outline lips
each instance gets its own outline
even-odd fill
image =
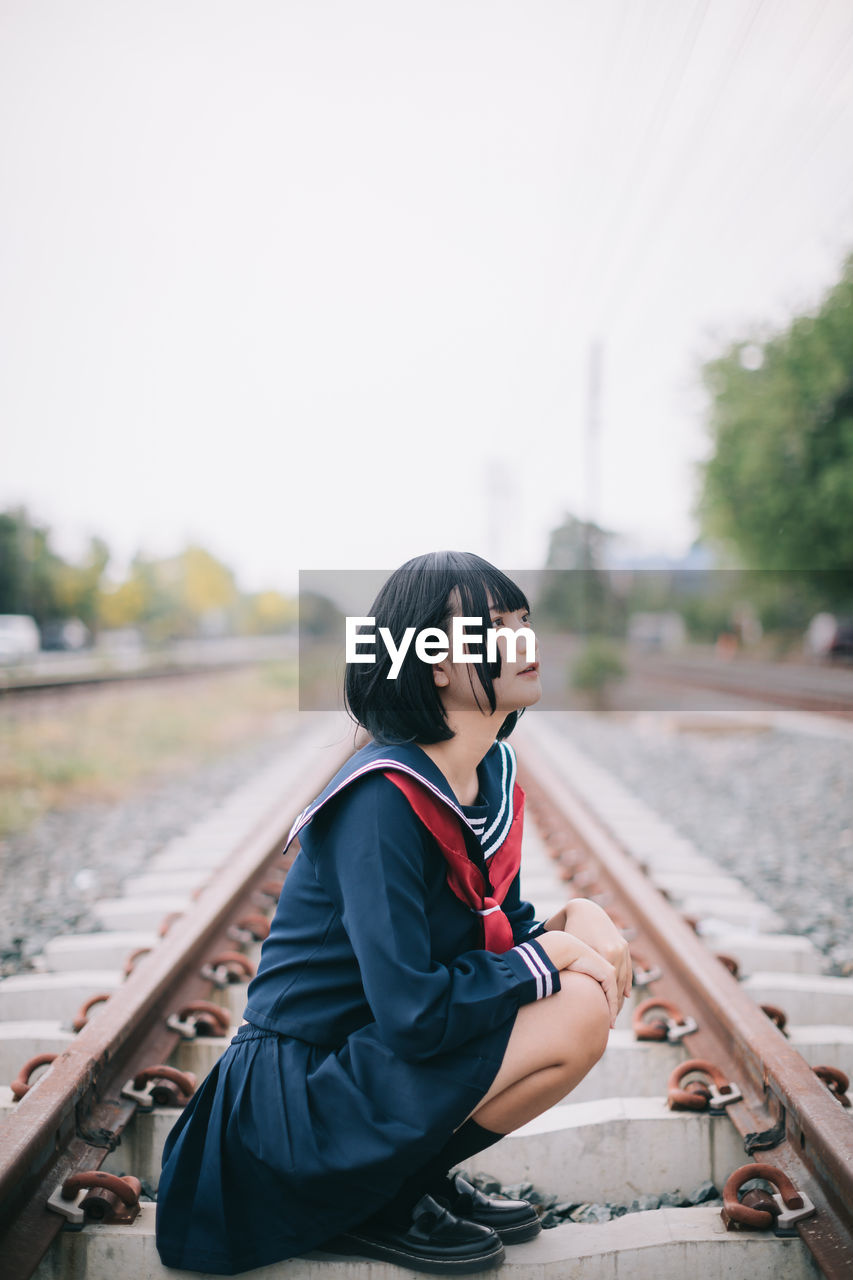
[[[539,667],[539,663],[535,663],[530,665],[524,669],[519,673],[521,675],[538,673]]]

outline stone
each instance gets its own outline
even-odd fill
[[[570,1219],[573,1211],[580,1207],[579,1205],[569,1202],[556,1203],[552,1211],[559,1219],[564,1220]]]
[[[659,1198],[661,1207],[684,1207],[683,1197],[674,1193],[665,1192]]]
[[[469,1180],[480,1190],[485,1194],[492,1195],[501,1193],[503,1189],[499,1180],[492,1175],[485,1173],[478,1172],[469,1176]]]
[[[529,1182],[521,1182],[514,1184],[509,1184],[503,1188],[503,1194],[512,1199],[523,1199],[532,1200],[532,1196],[535,1194],[534,1187]]]
[[[575,1222],[597,1223],[608,1222],[611,1218],[611,1211],[609,1206],[598,1204],[591,1204],[584,1207],[583,1213],[579,1212],[573,1215]]]
[[[720,1193],[711,1181],[705,1181],[699,1185],[696,1189],[689,1193],[687,1197],[687,1204],[695,1206],[706,1202],[714,1198],[720,1198]]]

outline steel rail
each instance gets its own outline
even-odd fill
[[[98,1167],[134,1112],[135,1104],[119,1097],[122,1083],[150,1062],[166,1061],[177,1037],[165,1028],[163,1010],[201,993],[200,966],[249,891],[266,876],[298,807],[315,794],[350,751],[342,745],[336,759],[310,764],[288,784],[288,796],[297,796],[267,814],[192,908],[150,955],[144,957],[117,994],[56,1061],[44,1080],[22,1100],[4,1128],[0,1173],[0,1251],[8,1280],[29,1278],[63,1221],[45,1209],[45,1199],[72,1171]],[[587,848],[665,970],[666,994],[695,1016],[701,1028],[690,1041],[700,1055],[716,1062],[743,1090],[744,1100],[727,1108],[730,1118],[743,1135],[785,1128],[785,1141],[767,1141],[771,1159],[816,1205],[819,1214],[797,1228],[828,1280],[846,1280],[853,1272],[853,1127],[839,1121],[838,1104],[800,1056],[596,819],[552,766],[526,724],[518,730],[523,783],[527,790],[532,815],[571,829],[573,842]]]
[[[658,660],[632,656],[630,660],[630,671],[638,677],[665,685],[706,690],[756,703],[810,712],[844,720],[853,719],[853,679],[833,689],[827,679],[824,689],[813,683],[796,683],[801,673],[778,672],[776,680],[768,680],[766,669],[734,666],[713,668],[708,665],[668,659]],[[841,675],[840,671],[832,672],[820,667],[819,672],[826,676]]]
[[[523,725],[518,729],[521,784],[528,790],[533,814],[537,809],[548,825],[563,824],[565,834],[589,853],[627,918],[637,927],[656,962],[664,968],[664,978],[655,994],[671,998],[699,1023],[699,1030],[690,1037],[691,1055],[713,1060],[743,1092],[743,1101],[726,1107],[727,1114],[743,1136],[764,1135],[752,1149],[772,1151],[765,1157],[780,1168],[816,1204],[817,1216],[798,1222],[798,1231],[828,1280],[848,1280],[853,1274],[853,1126],[846,1115],[839,1116],[839,1103],[772,1022],[593,814],[548,760],[546,752],[557,755],[559,744],[548,731]]]
[[[24,1280],[32,1274],[64,1221],[44,1207],[49,1194],[74,1171],[97,1168],[114,1146],[137,1105],[120,1097],[122,1084],[149,1063],[164,1061],[179,1040],[176,1033],[166,1028],[164,1014],[208,990],[210,983],[198,974],[213,945],[225,939],[228,924],[257,885],[269,876],[269,866],[281,861],[281,844],[295,817],[350,754],[350,742],[319,760],[312,755],[287,788],[287,797],[261,819],[183,917],[148,955],[142,958],[127,980],[52,1064],[50,1072],[20,1102],[4,1125],[0,1160],[0,1248],[6,1280]]]
[[[269,658],[246,658],[199,665],[166,665],[137,670],[96,673],[34,677],[18,682],[5,680],[0,670],[0,699],[22,698],[29,696],[70,693],[79,690],[88,690],[162,680],[172,680],[206,675],[215,675],[259,665]]]

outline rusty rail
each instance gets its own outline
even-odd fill
[[[546,750],[551,746],[550,731],[522,726],[518,732],[521,775],[532,813],[558,840],[582,848],[593,861],[621,911],[642,936],[642,948],[664,969],[658,991],[694,1017],[700,1028],[690,1039],[691,1055],[715,1061],[741,1089],[744,1098],[725,1109],[744,1139],[750,1138],[747,1154],[772,1148],[772,1160],[815,1204],[817,1216],[798,1223],[796,1227],[828,1280],[848,1280],[853,1274],[853,1124],[839,1123],[838,1102],[771,1021],[611,835],[589,811],[547,759]]]
[[[135,1111],[136,1103],[120,1096],[121,1085],[151,1062],[166,1062],[178,1038],[165,1024],[164,1014],[206,994],[210,984],[199,975],[206,958],[234,947],[232,923],[246,916],[246,898],[268,878],[286,831],[300,806],[316,794],[349,752],[351,743],[341,744],[334,760],[312,761],[289,783],[287,800],[267,814],[181,920],[177,921],[157,947],[140,959],[119,991],[55,1061],[48,1077],[22,1099],[4,1129],[0,1171],[0,1254],[9,1280],[29,1278],[63,1222],[44,1208],[48,1195],[74,1173],[97,1169]],[[838,1103],[803,1059],[646,877],[638,865],[600,825],[547,759],[548,735],[521,726],[518,734],[523,778],[531,813],[562,843],[584,848],[641,938],[643,951],[664,969],[659,991],[694,1017],[700,1026],[689,1042],[696,1056],[716,1064],[742,1090],[743,1098],[726,1109],[741,1135],[753,1138],[747,1152],[772,1150],[772,1163],[815,1203],[817,1215],[796,1227],[828,1280],[846,1280],[853,1272],[853,1127],[839,1123]]]
[[[682,660],[672,657],[658,659],[632,653],[630,660],[630,671],[645,680],[665,685],[706,690],[739,698],[749,703],[810,712],[844,720],[853,719],[853,673],[846,669],[807,668],[803,671],[789,670],[781,663],[776,669],[765,663],[704,663]],[[824,680],[824,687],[820,687],[820,680]]]
[[[164,1062],[177,1044],[178,1034],[166,1027],[165,1015],[210,991],[210,984],[199,972],[206,957],[234,945],[227,932],[229,924],[245,912],[247,899],[268,878],[271,866],[281,865],[282,841],[298,812],[322,787],[349,754],[352,742],[342,743],[332,759],[311,757],[290,786],[280,805],[267,813],[159,945],[139,961],[123,985],[53,1063],[48,1076],[22,1098],[4,1126],[0,1170],[0,1248],[6,1280],[23,1280],[31,1275],[61,1227],[62,1219],[44,1208],[49,1194],[73,1173],[98,1168],[136,1110],[136,1103],[120,1097],[121,1085],[151,1062]]]

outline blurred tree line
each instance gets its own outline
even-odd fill
[[[722,355],[702,366],[703,381],[710,398],[710,430],[714,453],[702,467],[702,489],[698,511],[705,535],[738,564],[767,573],[760,587],[780,621],[817,606],[853,609],[853,311],[853,253],[844,262],[840,278],[814,313],[798,316],[782,332],[732,343]]]
[[[0,511],[0,613],[32,615],[40,626],[62,619],[80,618],[94,635],[104,629],[137,628],[150,644],[208,635],[277,633],[296,625],[296,602],[275,591],[241,593],[231,570],[204,548],[191,545],[175,556],[155,559],[138,553],[122,581],[110,581],[107,574],[111,551],[101,538],[93,538],[79,563],[70,563],[52,548],[49,528],[33,519],[24,508]]]

